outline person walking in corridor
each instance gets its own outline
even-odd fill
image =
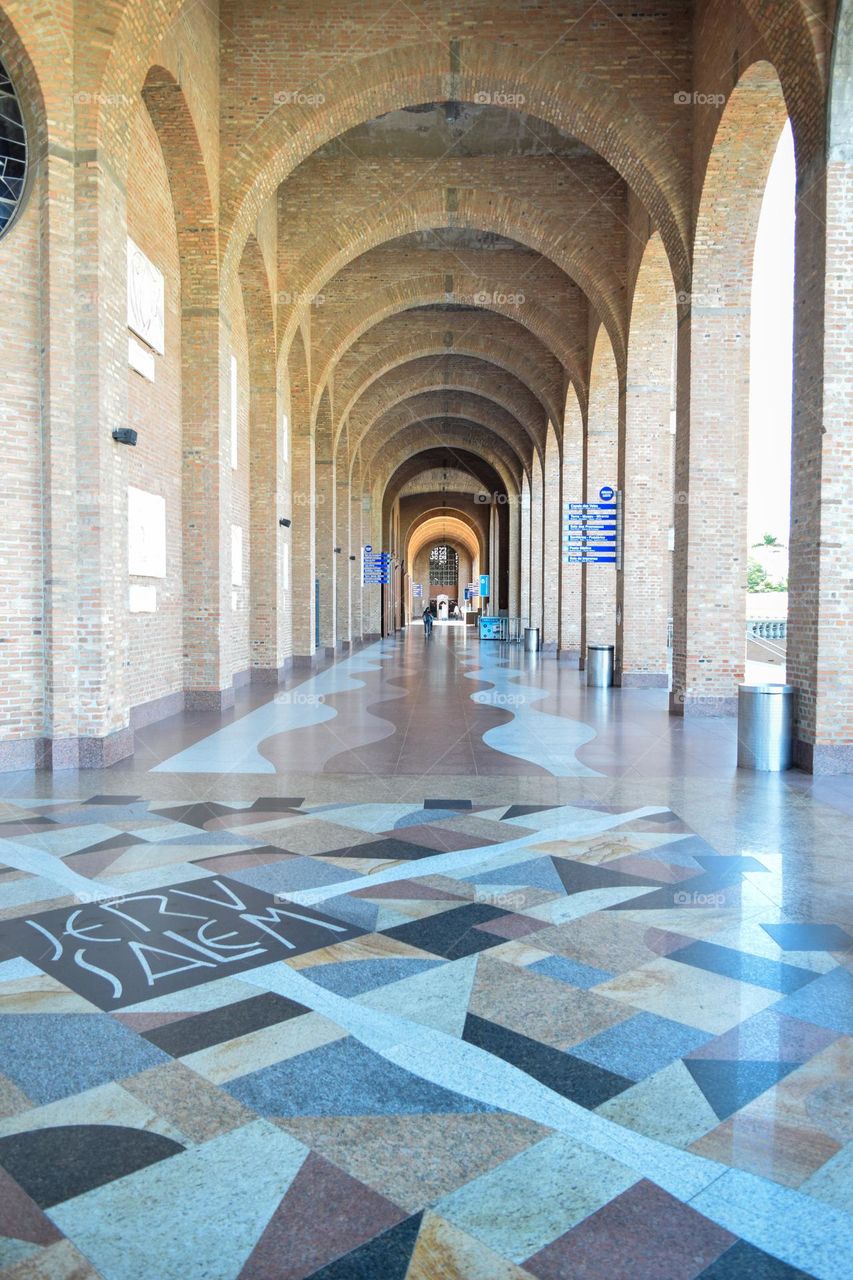
[[[430,609],[427,605],[423,612],[423,617],[425,632],[425,636],[428,638],[431,634],[433,623],[433,617]]]

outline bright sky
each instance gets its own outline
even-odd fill
[[[775,534],[786,547],[788,543],[790,472],[795,186],[794,148],[790,124],[785,125],[769,174],[758,226],[753,273],[750,373],[749,479],[749,543],[756,543],[765,532]]]

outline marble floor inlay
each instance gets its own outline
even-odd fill
[[[768,820],[731,847],[715,847],[649,784],[606,794],[602,757],[572,775],[583,734],[544,744],[535,777],[553,773],[553,793],[422,777],[405,788],[266,795],[261,778],[235,798],[226,759],[276,766],[263,744],[272,735],[304,730],[269,702],[172,754],[167,782],[144,767],[99,776],[97,794],[69,785],[41,798],[17,783],[0,805],[0,1280],[308,1280],[454,1280],[671,1277],[675,1280],[842,1280],[853,1248],[851,1076],[853,1065],[853,953],[850,926],[816,861],[813,894],[789,884]],[[499,697],[471,691],[471,681],[523,696],[499,734],[485,722],[479,750],[530,767],[536,704],[555,696],[476,656],[460,676],[467,706],[503,709]],[[330,696],[379,706],[369,683],[384,666],[382,648],[315,677]],[[382,738],[368,725],[361,750],[405,735],[398,705]],[[404,661],[382,707],[415,697]],[[219,795],[197,782],[196,767],[223,775]],[[685,807],[702,816],[702,798],[685,789]],[[830,809],[817,839],[833,840]]]

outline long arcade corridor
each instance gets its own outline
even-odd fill
[[[853,572],[853,0],[264,0],[0,0],[0,1067],[0,1280],[850,1280],[853,1251]],[[752,771],[747,708],[778,709],[779,773]]]
[[[729,722],[672,720],[663,690],[595,690],[565,664],[446,629],[426,639],[420,624],[262,696],[251,689],[229,713],[184,713],[142,731],[133,760],[90,774],[9,775],[2,812],[0,1009],[3,1276],[118,1280],[311,1277],[333,1280],[510,1280],[590,1277],[788,1280],[845,1276],[849,1250],[850,935],[845,931],[845,836],[853,806],[849,780],[737,773]]]

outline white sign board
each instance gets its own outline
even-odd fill
[[[128,485],[128,573],[133,576],[164,578],[166,574],[166,530],[165,499],[161,496]]]
[[[243,544],[242,539],[243,531],[240,526],[231,525],[231,580],[232,586],[243,586]]]
[[[139,337],[160,354],[164,353],[165,332],[164,277],[129,236],[127,246],[127,326]]]

